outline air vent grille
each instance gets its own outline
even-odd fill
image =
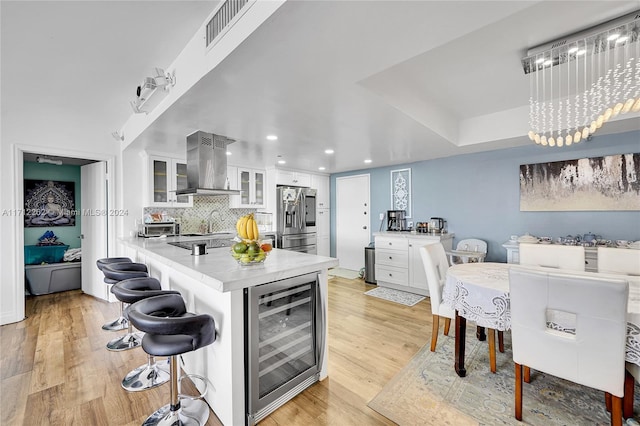
[[[249,0],[227,0],[218,10],[206,26],[206,46],[208,47],[223,31],[246,4],[249,3]]]

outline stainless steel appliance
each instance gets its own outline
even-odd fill
[[[432,217],[430,218],[429,227],[429,231],[432,233],[437,234],[445,232],[446,225],[446,221],[442,218],[438,217]]]
[[[284,249],[314,254],[317,254],[316,217],[316,189],[281,186],[277,188],[277,247]]]
[[[406,214],[405,210],[387,210],[387,231],[406,231],[406,220],[405,218]]]
[[[258,422],[299,393],[319,380],[325,333],[323,315],[323,302],[320,294],[317,274],[313,273],[244,289],[245,319],[245,377],[247,425],[252,425]]]
[[[142,237],[155,237],[164,235],[169,236],[179,235],[179,224],[175,222],[152,222],[150,223],[144,223],[140,225],[138,235]]]
[[[175,191],[177,195],[205,195],[209,196],[226,195],[239,195],[241,191],[228,189],[227,170],[227,146],[235,141],[223,136],[197,131],[187,137],[187,188]]]

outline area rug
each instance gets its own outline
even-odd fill
[[[330,276],[334,276],[349,279],[354,279],[359,278],[359,272],[357,271],[347,269],[343,268],[333,268],[328,270],[328,275]]]
[[[412,306],[425,299],[425,297],[410,293],[388,288],[382,287],[377,287],[364,293],[366,295],[375,297],[393,302],[402,304],[408,306]]]
[[[461,424],[478,425],[610,425],[610,416],[605,407],[604,393],[532,370],[531,383],[523,383],[523,422],[518,422],[514,417],[514,367],[511,352],[510,333],[505,333],[505,353],[497,353],[497,372],[493,375],[489,370],[488,342],[479,342],[475,336],[475,327],[468,327],[465,361],[467,377],[459,378],[454,371],[454,332],[447,336],[439,335],[436,352],[430,352],[429,344],[425,345],[407,365],[369,402],[368,406],[399,425]],[[640,386],[636,385],[634,407],[640,405]],[[640,419],[636,408],[635,419]]]

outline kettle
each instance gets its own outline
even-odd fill
[[[432,230],[436,230],[439,232],[443,230],[444,228],[444,219],[439,217],[432,217],[430,218],[429,229]]]

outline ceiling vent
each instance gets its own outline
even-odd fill
[[[253,4],[256,0],[226,0],[218,9],[206,26],[206,47],[209,47],[223,35],[246,11],[249,8],[248,5]]]

